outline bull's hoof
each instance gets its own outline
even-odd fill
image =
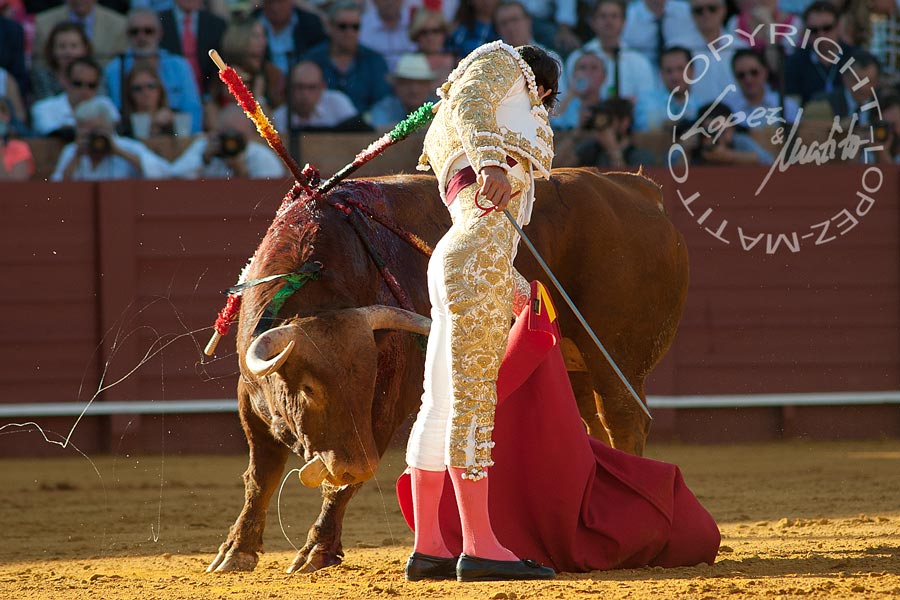
[[[321,569],[338,565],[342,562],[341,557],[332,552],[328,552],[315,548],[308,553],[301,550],[287,569],[286,573],[290,574],[295,573],[310,573]]]
[[[217,572],[230,572],[253,571],[258,563],[258,557],[256,553],[240,552],[228,548],[229,544],[223,544],[217,556],[206,569],[206,573]]]

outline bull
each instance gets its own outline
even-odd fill
[[[249,466],[244,475],[246,503],[207,571],[254,570],[261,550],[268,506],[292,452],[306,460],[300,479],[310,486],[320,485],[323,501],[320,514],[287,572],[309,572],[342,562],[341,523],[348,502],[364,482],[373,477],[392,436],[419,406],[425,360],[420,335],[429,329],[426,277],[427,257],[375,222],[352,228],[344,212],[332,208],[349,199],[367,203],[434,246],[451,224],[432,176],[402,175],[346,182],[322,198],[281,211],[257,251],[247,279],[298,271],[310,264],[321,265],[321,274],[287,299],[270,326],[259,327],[281,282],[264,283],[245,290],[236,341],[240,364],[238,392],[240,418],[249,446]],[[537,182],[534,216],[526,231],[643,400],[645,378],[669,348],[682,313],[688,286],[688,260],[684,240],[664,212],[660,186],[639,174],[603,174],[589,169],[558,169],[550,180]],[[642,455],[650,423],[566,306],[557,301],[563,335],[562,350],[587,432],[617,448]],[[416,312],[400,310],[366,244],[378,247]],[[527,279],[543,278],[535,259],[521,248],[515,265]]]

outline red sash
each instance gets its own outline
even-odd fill
[[[458,193],[465,188],[477,181],[477,176],[474,170],[471,166],[467,166],[453,175],[447,185],[445,204],[449,207],[455,199]],[[509,166],[513,167],[518,164],[516,160],[507,155],[506,161]]]

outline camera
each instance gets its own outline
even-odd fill
[[[240,154],[245,150],[247,143],[246,139],[242,133],[234,130],[226,130],[221,132],[218,137],[219,147],[219,152],[215,155],[222,158],[232,158]]]
[[[112,148],[112,143],[109,135],[100,131],[91,131],[88,136],[88,149],[91,154],[101,156],[109,154]]]
[[[608,108],[601,104],[590,107],[587,117],[582,124],[582,129],[589,131],[590,130],[602,131],[612,124],[613,114]]]
[[[881,120],[877,120],[872,125],[873,142],[878,143],[885,143],[890,136],[892,129],[892,125],[889,121]]]

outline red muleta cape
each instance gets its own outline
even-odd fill
[[[678,466],[631,455],[611,448],[587,435],[580,417],[559,346],[560,337],[554,309],[543,286],[534,281],[531,301],[514,325],[498,379],[498,403],[493,434],[495,465],[489,469],[490,485],[489,506],[492,523],[498,539],[518,556],[530,558],[564,573],[650,566],[677,567],[714,562],[721,538],[716,523],[684,483]],[[461,552],[461,526],[449,475],[445,482],[440,509],[441,530],[450,551]],[[398,500],[407,523],[413,529],[413,511],[409,473],[404,473],[397,481]]]

